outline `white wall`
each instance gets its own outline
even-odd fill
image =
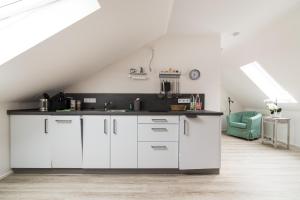
[[[7,110],[14,109],[25,108],[29,108],[36,107],[35,104],[29,103],[21,103],[23,104],[17,103],[1,103],[0,101],[0,179],[7,174],[10,173],[10,153],[9,138],[10,140],[9,133],[9,116],[6,114]]]
[[[205,93],[206,97],[206,109],[220,111],[220,99],[221,95],[220,82],[220,58],[221,54],[220,43],[220,35],[211,34],[213,35],[189,36],[168,35],[155,42],[149,46],[141,49],[129,57],[105,68],[98,73],[91,77],[78,83],[66,88],[65,92],[102,93],[158,93],[160,89],[158,74],[160,70],[171,67],[182,71],[181,83],[181,93]],[[149,80],[132,80],[128,78],[129,68],[137,66],[143,66],[148,74]],[[189,71],[194,68],[201,70],[201,78],[196,81],[190,80],[188,76]],[[151,55],[151,45],[155,49],[155,53],[152,66],[153,70],[149,72],[148,66]]]
[[[6,104],[2,103],[1,105],[0,103],[0,177],[6,174],[10,171],[9,158],[9,122],[8,117],[6,113],[6,109],[7,110],[9,106]]]

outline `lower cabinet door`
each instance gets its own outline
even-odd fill
[[[52,167],[55,168],[82,168],[82,137],[80,116],[51,116],[49,120],[49,133],[51,140],[51,145]]]
[[[220,137],[221,135],[220,120],[220,116],[199,116],[195,118],[189,118],[185,116],[180,116],[180,129],[179,164],[179,168],[183,170],[196,169],[215,169],[220,168],[221,158],[221,151],[220,147],[221,145],[221,141]]]
[[[47,116],[17,115],[11,115],[10,118],[11,140],[10,147],[11,145],[11,168],[51,168],[51,157],[50,148],[49,135],[47,130],[48,118]]]
[[[83,122],[83,168],[110,168],[110,116],[82,116]]]
[[[137,168],[137,116],[111,116],[111,168]]]
[[[178,168],[178,142],[139,142],[138,147],[138,168],[170,168],[168,169],[174,168]]]

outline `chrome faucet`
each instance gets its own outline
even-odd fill
[[[104,110],[107,111],[109,110],[109,106],[113,105],[112,104],[112,102],[110,101],[106,102],[104,104]]]

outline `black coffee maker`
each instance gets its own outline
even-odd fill
[[[60,92],[60,93],[52,97],[50,102],[50,106],[49,106],[51,111],[61,110],[70,109],[71,107],[71,102],[72,98],[68,97],[67,98],[63,92]]]

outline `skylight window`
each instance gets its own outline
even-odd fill
[[[16,17],[17,16],[24,13],[29,12],[47,5],[51,3],[54,3],[59,1],[57,0],[5,0],[0,2],[0,21],[1,21]]]
[[[297,103],[297,101],[272,78],[261,66],[258,62],[254,62],[247,65],[241,67],[241,70],[247,75],[249,79],[251,79],[260,90],[271,100],[275,102],[275,101],[279,103]]]
[[[101,8],[97,0],[0,0],[0,66],[6,62],[29,49],[80,20],[99,9]]]

